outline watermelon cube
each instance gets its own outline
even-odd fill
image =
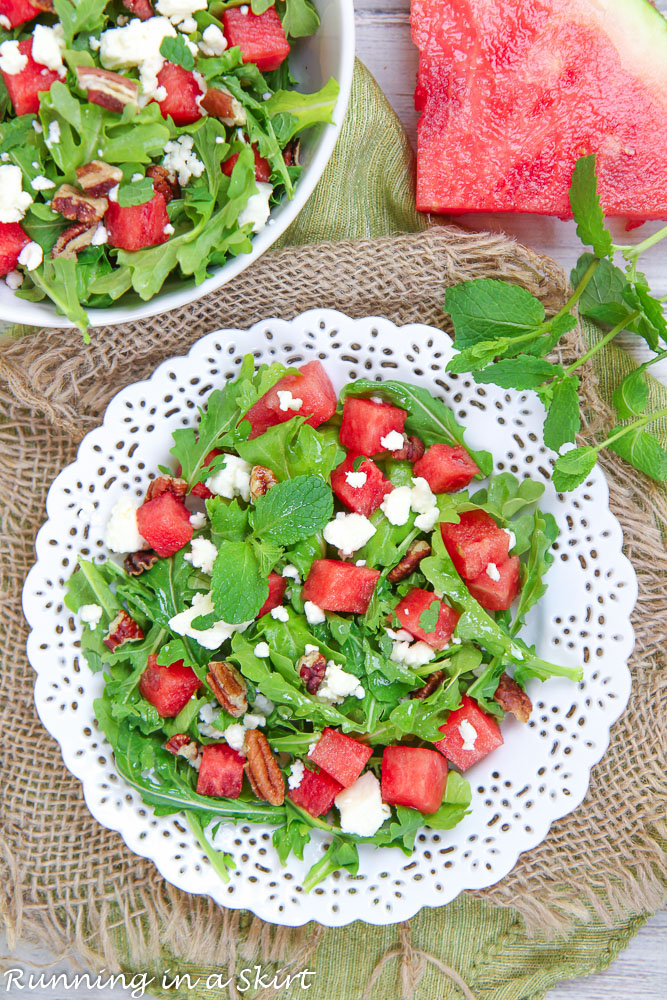
[[[342,423],[340,433],[340,441],[352,454],[369,456],[387,450],[381,440],[393,431],[397,431],[402,435],[407,413],[404,409],[370,399],[347,397],[344,402]]]
[[[212,498],[213,494],[206,485],[204,481],[194,484],[190,492],[194,495],[204,500]],[[203,463],[204,469],[212,463],[213,459],[223,453],[218,449],[214,449],[206,455]]]
[[[425,642],[435,649],[442,649],[447,646],[460,616],[458,612],[443,602],[432,592],[417,588],[413,588],[399,603],[395,609],[395,613],[399,620],[402,627],[411,633],[416,638]],[[439,606],[437,624],[433,630],[427,631],[420,625],[420,619],[422,614],[429,609],[434,602]]]
[[[327,813],[332,807],[335,799],[344,786],[322,770],[312,771],[306,769],[298,787],[288,791],[288,798],[296,805],[308,812],[312,817],[317,817]]]
[[[1,0],[0,5],[0,15],[8,19],[11,27],[15,27],[38,16],[43,11],[29,3],[28,0]]]
[[[164,197],[160,192],[155,192],[152,199],[140,205],[122,207],[115,201],[110,201],[103,220],[109,234],[109,243],[114,247],[130,251],[134,251],[166,242],[169,238],[164,228],[170,223]]]
[[[141,535],[160,557],[167,557],[172,555],[192,539],[193,527],[190,521],[190,514],[185,505],[170,492],[165,492],[141,505],[137,510],[137,524]]]
[[[274,387],[261,397],[247,413],[245,419],[249,420],[252,426],[251,439],[265,432],[269,427],[287,421],[297,415],[307,416],[306,422],[315,428],[330,418],[336,410],[337,400],[331,381],[319,361],[310,361],[298,369],[301,374],[284,376]],[[301,400],[301,404],[295,409],[286,404],[293,403],[297,400]],[[290,394],[291,398],[279,395],[286,392]]]
[[[49,90],[52,84],[59,79],[58,73],[36,62],[32,57],[32,37],[19,42],[18,48],[20,52],[27,57],[27,65],[18,73],[10,74],[3,71],[2,76],[10,98],[15,114],[19,116],[30,113],[37,114],[40,106],[40,93]]]
[[[465,580],[476,579],[486,568],[490,562],[498,565],[507,559],[509,551],[509,535],[498,527],[492,517],[482,510],[474,510],[460,513],[460,522],[456,524],[444,522],[440,525],[443,541],[456,569]]]
[[[246,5],[245,12],[243,7],[231,8],[223,12],[224,33],[230,48],[236,46],[240,47],[244,63],[255,63],[262,73],[277,69],[289,54],[290,48],[279,16],[273,5],[259,15],[252,13]]]
[[[448,768],[442,757],[430,749],[400,746],[387,746],[383,752],[381,791],[383,800],[392,805],[400,805],[414,808],[425,814],[435,813],[440,807],[446,787]]]
[[[422,457],[414,465],[414,475],[425,478],[434,493],[452,492],[465,488],[480,471],[477,465],[463,446],[451,446],[441,443],[436,443],[429,448]]]
[[[308,754],[308,758],[314,762],[344,787],[350,787],[359,776],[373,752],[371,748],[348,736],[334,729],[327,727],[323,731],[321,737],[315,746]]]
[[[505,610],[509,608],[519,593],[520,587],[520,559],[516,556],[511,556],[503,562],[495,566],[498,580],[489,575],[486,569],[475,579],[466,581],[468,589],[472,595],[482,607],[488,610]]]
[[[149,654],[148,664],[139,681],[139,690],[142,696],[154,706],[161,717],[169,718],[176,717],[201,685],[201,681],[190,667],[185,667],[182,659],[170,665],[158,665],[156,654]]]
[[[303,587],[301,596],[304,601],[311,601],[322,609],[326,610],[364,614],[367,610],[381,571],[359,566],[346,562],[326,559],[315,559]]]
[[[260,156],[256,143],[252,146],[255,162],[255,177],[258,182],[269,182],[271,174],[271,166],[269,162]],[[223,162],[221,166],[222,173],[230,178],[234,167],[238,159],[238,154],[234,154]]]
[[[489,753],[502,745],[504,741],[498,724],[495,719],[482,711],[474,700],[463,695],[462,706],[451,713],[447,721],[439,730],[445,735],[433,745],[460,770],[465,770],[477,763]]]
[[[31,241],[18,223],[0,223],[0,276],[4,276],[15,269],[18,263],[18,258],[23,248]]]
[[[197,784],[197,793],[202,795],[231,798],[235,799],[239,797],[242,788],[245,759],[238,752],[228,745],[223,743],[205,745],[202,750],[202,755]]]
[[[269,594],[266,601],[258,613],[256,617],[259,618],[268,613],[273,609],[281,605],[282,603],[287,584],[287,579],[272,571],[269,575],[268,581],[269,589]]]
[[[340,501],[350,509],[367,517],[380,506],[385,496],[394,489],[393,484],[386,479],[376,464],[370,459],[361,462],[355,472],[354,465],[355,459],[353,455],[349,455],[331,474],[331,484],[333,491]],[[364,482],[360,486],[352,485],[360,474],[366,477]]]
[[[163,117],[171,116],[175,125],[180,127],[194,123],[202,117],[202,112],[196,99],[202,97],[203,93],[193,73],[176,64],[169,62],[165,62],[157,77],[158,85],[166,90],[166,97],[158,102]]]

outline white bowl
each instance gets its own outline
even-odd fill
[[[135,293],[127,293],[120,303],[107,309],[87,309],[91,326],[103,326],[134,321],[175,309],[214,291],[241,273],[276,241],[295,219],[309,198],[326,167],[338,138],[349,101],[354,67],[355,41],[353,0],[315,0],[322,24],[314,36],[293,40],[290,68],[299,82],[297,89],[309,92],[319,90],[332,76],[339,83],[340,91],[333,115],[334,124],[315,126],[304,133],[301,144],[302,173],[291,201],[285,200],[271,212],[271,223],[254,238],[252,252],[229,260],[209,278],[197,286],[192,278],[185,280],[169,279],[158,294],[145,303]],[[38,327],[65,327],[74,325],[55,311],[55,306],[46,300],[34,303],[19,298],[0,280],[0,320]]]

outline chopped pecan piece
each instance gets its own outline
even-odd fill
[[[180,197],[181,191],[180,186],[174,175],[162,165],[155,164],[148,167],[146,171],[146,176],[150,177],[153,181],[153,186],[155,191],[162,194],[167,204],[174,198]]]
[[[93,236],[97,228],[97,224],[90,225],[85,222],[77,222],[67,228],[61,233],[53,247],[51,253],[51,258],[62,257],[76,257],[80,251],[91,245]]]
[[[126,105],[138,105],[139,86],[137,81],[132,80],[117,73],[95,67],[76,66],[78,86],[87,92],[88,100],[108,110],[121,113]]]
[[[209,671],[207,675],[207,681],[219,703],[229,714],[236,718],[240,717],[248,710],[247,689],[246,682],[236,667],[226,661],[210,661],[209,666]]]
[[[165,744],[165,749],[176,756],[180,756],[191,762],[195,761],[199,755],[199,745],[186,734],[180,733],[171,737]]]
[[[94,198],[82,193],[71,185],[65,184],[60,186],[55,193],[51,203],[52,209],[69,219],[85,223],[90,226],[92,223],[100,221],[108,208],[108,202],[106,198]]]
[[[129,576],[138,576],[152,567],[156,562],[158,558],[157,554],[153,551],[149,549],[134,552],[127,555],[124,561],[124,567]]]
[[[253,502],[260,496],[266,494],[270,488],[276,485],[278,481],[274,473],[268,468],[261,465],[256,465],[252,467],[250,478],[250,497]]]
[[[123,6],[138,17],[142,21],[146,20],[152,17],[154,13],[153,4],[152,6],[151,0],[122,0]]]
[[[298,166],[300,163],[300,139],[295,138],[288,143],[283,150],[283,156],[286,166]]]
[[[409,696],[413,699],[418,699],[422,700],[430,696],[442,683],[446,675],[445,670],[439,670],[429,675],[424,686],[411,692]]]
[[[425,452],[425,446],[422,440],[416,436],[409,436],[404,434],[404,445],[402,449],[390,452],[393,460],[405,460],[413,463],[422,457]]]
[[[166,492],[172,493],[177,499],[182,500],[185,498],[187,491],[187,482],[183,479],[167,476],[160,476],[150,482],[146,493],[145,502],[152,500]]]
[[[246,124],[247,118],[243,105],[228,91],[217,88],[210,88],[199,101],[200,106],[210,115],[219,119],[231,126],[241,126]]]
[[[258,798],[268,801],[271,805],[281,805],[284,800],[285,791],[283,778],[276,759],[273,754],[266,738],[258,729],[246,731],[245,742],[247,761],[245,767],[248,778],[252,788]]]
[[[499,684],[493,699],[507,712],[513,713],[518,720],[525,723],[529,720],[532,710],[532,702],[527,694],[507,672],[503,672],[500,678]]]
[[[102,640],[108,649],[112,651],[127,641],[144,638],[144,634],[137,622],[135,622],[125,610],[120,610],[111,623],[106,637]]]
[[[54,13],[54,7],[53,0],[30,0],[32,6],[42,11],[50,13]]]
[[[76,168],[76,175],[79,184],[86,194],[93,197],[105,196],[110,190],[121,182],[123,177],[122,170],[118,167],[99,160],[93,160],[88,163]]]
[[[390,583],[394,583],[398,582],[408,577],[418,566],[422,559],[431,554],[431,548],[429,544],[422,540],[415,540],[410,545],[406,553],[396,566],[391,570],[387,577]]]
[[[307,691],[311,694],[315,694],[323,680],[325,675],[327,662],[323,654],[318,651],[305,654],[299,658],[296,665],[300,676],[304,681]]]

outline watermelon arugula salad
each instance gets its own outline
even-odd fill
[[[196,427],[173,432],[172,467],[160,466],[140,505],[125,496],[114,505],[105,529],[105,543],[114,556],[98,563],[81,560],[69,583],[66,604],[82,621],[81,649],[91,669],[104,672],[104,693],[95,703],[95,715],[112,747],[120,774],[159,815],[184,812],[200,844],[223,879],[234,862],[220,843],[220,824],[256,822],[274,825],[273,841],[283,864],[292,853],[301,858],[314,829],[330,834],[330,845],[303,881],[308,890],[339,867],[357,872],[359,843],[399,848],[410,856],[419,828],[452,829],[466,814],[472,798],[465,772],[504,743],[500,724],[507,711],[526,723],[532,709],[525,682],[559,676],[578,681],[582,670],[545,662],[520,635],[527,612],[543,594],[557,528],[554,518],[536,508],[543,484],[494,472],[491,454],[470,449],[452,412],[424,388],[396,381],[348,383],[338,398],[319,360],[293,370],[276,363],[257,368],[247,354],[236,379],[211,392]]]
[[[316,94],[298,93],[288,65],[292,40],[316,32],[320,20],[309,0],[210,0],[34,0],[0,0],[0,274],[16,295],[35,302],[48,297],[60,312],[86,332],[88,308],[107,308],[130,291],[149,301],[170,276],[200,282],[231,257],[252,251],[252,237],[270,223],[270,208],[292,195],[300,175],[299,138],[305,128],[330,121],[339,90],[333,78]]]

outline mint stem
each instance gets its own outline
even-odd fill
[[[619,333],[624,329],[640,315],[639,310],[629,314],[619,323],[614,327],[599,341],[595,344],[580,358],[565,369],[565,374],[569,375],[595,355],[599,351]]]
[[[667,406],[663,409],[650,413],[623,427],[604,441],[594,447],[594,451],[598,452],[629,432],[640,428],[667,415]]]
[[[620,251],[627,260],[635,260],[646,251],[667,237],[667,226],[665,226],[638,244],[634,245],[613,245],[614,249]]]

